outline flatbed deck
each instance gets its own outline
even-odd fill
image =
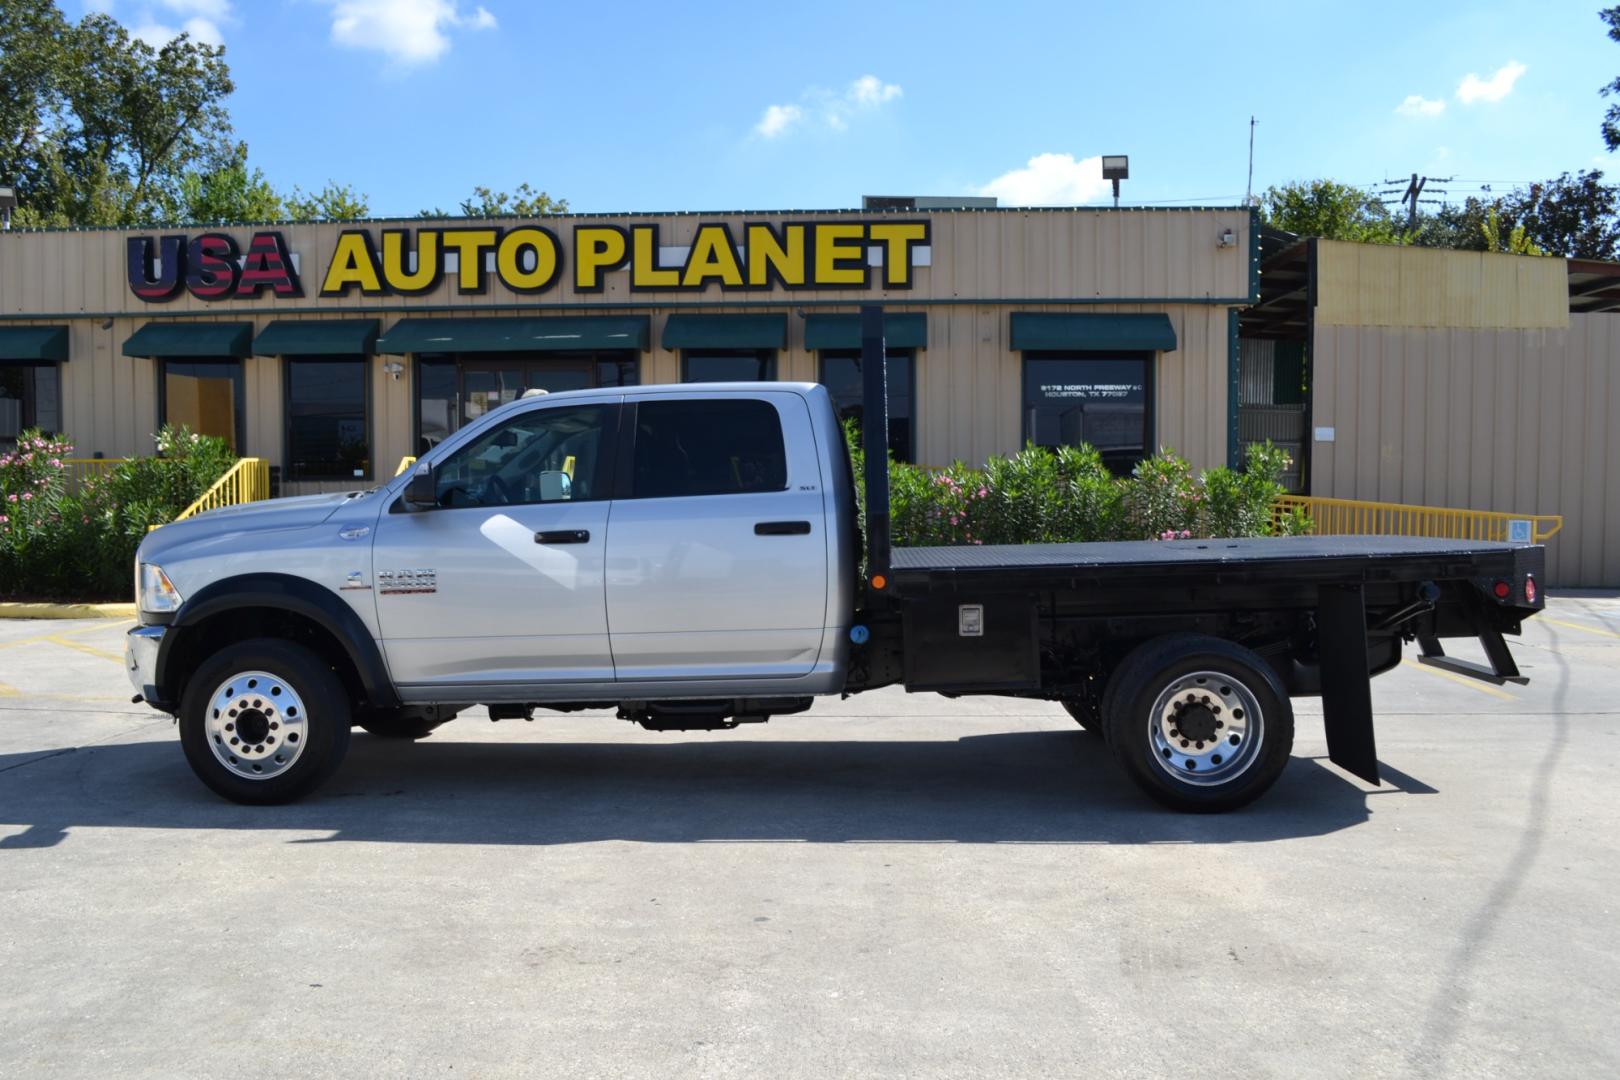
[[[1351,583],[1513,575],[1524,570],[1529,548],[1504,542],[1412,537],[1368,536],[1293,537],[892,548],[888,575],[898,590],[955,580],[995,579],[997,583],[1027,585],[1054,583],[1118,582],[1123,578],[1150,576],[1168,580],[1196,577],[1215,585],[1274,581]]]

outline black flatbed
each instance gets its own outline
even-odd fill
[[[1292,537],[892,548],[888,574],[898,591],[961,580],[981,585],[992,582],[1020,586],[1097,583],[1119,584],[1123,578],[1152,578],[1167,581],[1198,577],[1212,584],[1263,582],[1330,582],[1347,584],[1513,575],[1524,567],[1529,547],[1501,542],[1417,537],[1367,536]]]

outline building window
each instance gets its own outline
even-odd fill
[[[1147,454],[1151,446],[1152,354],[1054,353],[1025,353],[1023,386],[1024,440],[1049,447],[1087,443],[1099,451],[1110,470],[1122,476]]]
[[[290,481],[367,479],[371,471],[367,394],[367,362],[364,356],[311,358],[289,357],[285,358],[286,479]]]
[[[244,385],[242,364],[235,358],[190,360],[161,360],[160,414],[164,423],[177,427],[186,426],[194,433],[222,438],[233,452],[240,453],[242,445]]]
[[[770,403],[758,400],[718,399],[689,401],[645,401],[638,404],[630,497],[643,498],[698,496],[782,491],[786,488],[787,473],[785,449],[779,414]]]
[[[909,462],[915,461],[915,437],[913,420],[914,382],[914,349],[889,349],[886,356],[888,395],[888,446],[890,454],[896,461]],[[861,422],[863,414],[864,387],[859,350],[822,350],[820,354],[820,381],[829,391],[841,420]]]
[[[689,350],[682,353],[682,381],[690,383],[722,382],[774,381],[776,377],[776,351],[772,349],[756,350]]]
[[[37,428],[47,434],[60,433],[60,386],[59,366],[55,364],[0,364],[0,445],[14,444],[22,431]]]
[[[417,455],[426,453],[461,426],[535,388],[550,392],[599,387],[635,386],[639,384],[639,354],[629,349],[599,352],[542,352],[423,354],[417,356]]]

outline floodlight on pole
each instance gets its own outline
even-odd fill
[[[1114,201],[1114,206],[1118,208],[1120,192],[1120,181],[1129,177],[1128,155],[1104,155],[1101,159],[1103,179],[1111,181]]]
[[[17,205],[16,191],[13,186],[0,186],[0,222],[3,222],[3,228],[8,231],[11,227],[12,211]]]

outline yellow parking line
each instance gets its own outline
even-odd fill
[[[1402,665],[1432,675],[1437,676],[1491,695],[1511,701],[1518,700],[1515,696],[1496,687],[1471,678],[1423,664],[1409,657],[1402,660]]]
[[[21,691],[5,683],[0,683],[0,697],[21,697]]]
[[[51,642],[58,637],[80,636],[108,629],[119,629],[124,628],[125,624],[110,621],[105,624],[91,626],[69,631],[61,631],[56,633],[6,641],[0,641],[0,649],[4,649]]]
[[[1538,623],[1546,623],[1579,630],[1597,635],[1620,639],[1620,633],[1613,631],[1558,619],[1539,616],[1534,621]]]
[[[63,636],[53,635],[44,639],[50,643],[70,648],[91,655],[123,663],[124,658],[122,655],[81,643],[69,640]]]

